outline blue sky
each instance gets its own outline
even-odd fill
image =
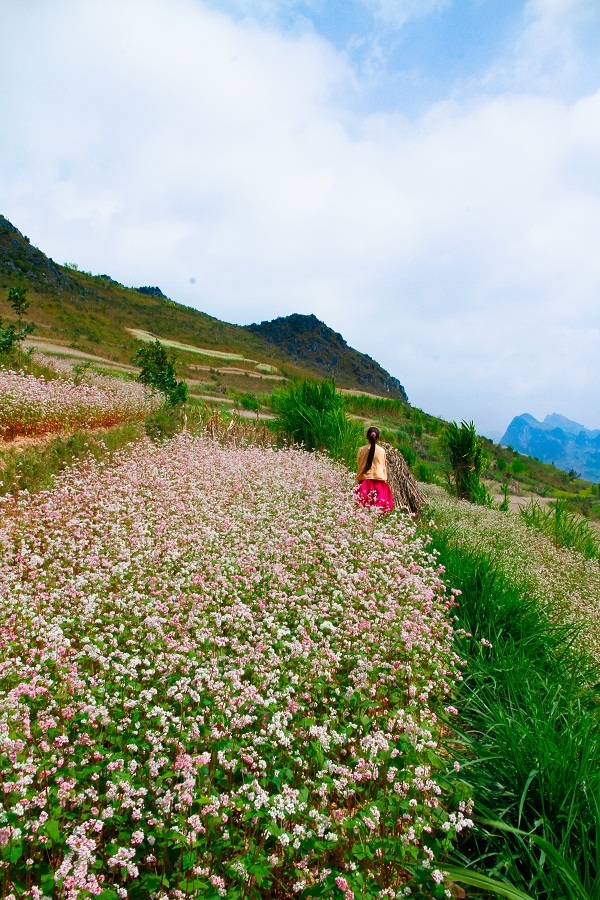
[[[513,416],[527,410],[539,419],[556,410],[592,428],[600,428],[600,253],[600,4],[595,0],[306,0],[27,0],[2,0],[0,22],[0,211],[53,258],[110,275],[128,285],[158,284],[171,298],[240,324],[295,312],[314,313],[401,379],[415,405],[450,419],[473,419],[483,433],[501,432]]]
[[[374,4],[337,1],[326,3],[287,5],[276,18],[283,28],[297,28],[308,25],[349,58],[373,109],[400,110],[406,114],[418,114],[433,102],[446,100],[456,90],[464,89],[484,75],[497,58],[508,52],[522,24],[524,3],[511,0],[464,0],[460,3],[413,3],[412,7],[422,7],[421,15],[401,8],[406,4],[391,4],[386,15]]]

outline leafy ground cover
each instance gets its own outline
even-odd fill
[[[0,438],[6,441],[18,436],[38,435],[72,428],[91,427],[105,427],[128,420],[142,418],[158,403],[144,386],[131,381],[123,381],[107,376],[95,375],[79,382],[73,379],[63,377],[48,379],[0,368]]]
[[[450,619],[453,602],[411,520],[354,508],[349,473],[326,459],[292,450],[221,447],[215,442],[183,434],[162,445],[142,441],[110,467],[91,459],[60,477],[52,491],[3,499],[0,551],[2,813],[0,825],[2,896],[79,898],[290,897],[448,897],[440,863],[451,839],[471,825],[468,792],[447,755],[438,750],[439,714],[446,707],[458,675]]]

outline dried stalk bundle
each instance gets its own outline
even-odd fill
[[[427,502],[427,498],[419,486],[402,455],[398,450],[387,443],[382,442],[381,446],[386,450],[388,477],[388,482],[392,491],[396,505],[405,507],[412,513],[418,516],[422,508]]]
[[[277,445],[277,436],[264,424],[260,424],[257,416],[256,423],[242,419],[234,413],[231,419],[221,416],[218,411],[213,411],[205,422],[205,431],[213,439],[224,445],[233,447],[256,446],[266,447]]]

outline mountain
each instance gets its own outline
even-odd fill
[[[32,304],[27,314],[36,327],[31,343],[50,352],[106,361],[118,366],[128,365],[142,341],[157,337],[175,351],[181,372],[201,393],[203,385],[226,393],[228,386],[237,390],[268,391],[292,377],[333,377],[341,388],[374,393],[406,400],[406,393],[401,383],[370,357],[349,347],[344,338],[314,316],[294,315],[248,326],[234,325],[168,299],[158,286],[125,287],[106,274],[98,275],[80,271],[73,265],[59,265],[37,248],[6,217],[0,216],[0,316],[9,321],[13,318],[5,299],[8,288],[16,284],[27,286]]]
[[[399,380],[391,375],[369,356],[350,348],[343,337],[313,315],[292,314],[288,316],[243,327],[253,334],[259,336],[282,352],[295,364],[308,366],[317,374],[323,377],[334,377],[341,382],[348,383],[353,382],[366,391],[408,400],[405,390]]]
[[[546,416],[542,423],[526,413],[513,418],[501,440],[502,444],[568,471],[573,470],[586,479],[593,481],[600,481],[600,430],[591,430],[557,413]]]

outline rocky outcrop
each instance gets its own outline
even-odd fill
[[[29,238],[25,236],[3,216],[0,215],[0,269],[3,274],[20,278],[25,278],[31,282],[55,288],[70,287],[72,279],[61,271],[53,261],[30,243]]]
[[[406,391],[398,379],[391,375],[369,356],[349,347],[343,337],[313,315],[292,314],[288,316],[243,327],[276,347],[293,363],[311,369],[318,376],[335,378],[339,385],[362,389],[368,392],[386,395],[407,401]]]
[[[139,292],[146,295],[159,297],[167,299],[166,296],[158,286],[142,286],[135,289]]]

